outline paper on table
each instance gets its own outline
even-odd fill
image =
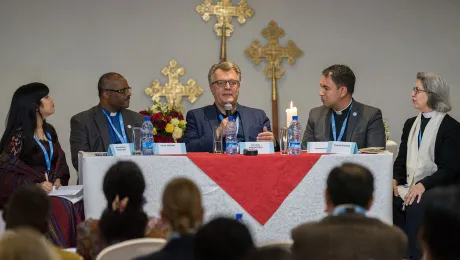
[[[55,196],[67,199],[68,200],[75,204],[83,199],[83,185],[75,185],[71,186],[62,186],[57,189],[53,186],[53,190],[47,195],[51,196]]]

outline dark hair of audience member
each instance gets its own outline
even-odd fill
[[[4,210],[3,215],[7,230],[21,228],[29,228],[41,233],[44,234],[48,231],[48,222],[51,212],[51,204],[47,194],[39,187],[32,185],[18,187],[10,198],[7,206]]]
[[[420,233],[421,244],[428,255],[430,260],[443,260],[460,259],[460,232],[460,185],[447,187],[437,188],[429,193],[432,193],[427,195],[423,207],[423,218]]]
[[[352,204],[367,208],[372,200],[374,189],[374,179],[372,173],[366,168],[360,165],[351,163],[345,163],[342,165],[333,169],[332,170],[327,179],[327,192],[332,203],[336,206],[346,204]]]
[[[243,224],[233,219],[220,217],[211,221],[198,230],[195,237],[195,259],[206,260],[213,260],[217,259],[224,260],[239,260],[246,256],[250,251],[254,249],[254,243],[247,227]]]
[[[145,236],[145,230],[148,222],[148,218],[146,214],[143,210],[145,183],[144,177],[139,167],[134,162],[128,161],[120,161],[110,167],[104,178],[103,185],[103,189],[107,202],[107,206],[102,215],[99,223],[99,227],[102,238],[106,240],[109,244],[137,238],[141,238]],[[128,201],[124,210],[119,207],[114,208],[113,205],[117,195],[120,203],[128,197]]]
[[[280,247],[275,246],[271,246],[269,247],[265,247],[259,248],[250,252],[244,259],[245,260],[291,260],[291,253],[287,249]]]
[[[41,104],[41,99],[49,94],[49,88],[43,83],[34,82],[21,86],[14,92],[6,120],[6,126],[0,142],[0,153],[7,149],[13,135],[20,129],[21,129],[23,141],[22,148],[22,153],[27,153],[31,151],[36,144],[34,139],[33,139],[37,124],[37,113],[38,109]],[[53,142],[57,142],[57,134],[53,127],[44,120],[43,123],[43,129],[45,132],[49,132],[52,138]]]
[[[191,180],[184,178],[178,178],[169,182],[165,188],[162,199],[161,217],[169,223],[173,231],[182,234],[186,234],[192,231],[200,225],[201,225],[203,217],[203,210],[200,190],[198,188]]]

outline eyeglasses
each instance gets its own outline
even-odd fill
[[[430,91],[428,91],[420,89],[416,87],[415,88],[414,86],[413,91],[415,94],[416,95],[421,92],[429,93],[433,93]]]
[[[125,95],[131,92],[131,87],[126,87],[128,88],[123,88],[118,90],[110,89],[103,89],[107,91],[115,92]]]
[[[219,88],[224,88],[227,86],[227,82],[231,88],[235,88],[239,86],[240,85],[240,81],[236,80],[215,80],[211,85],[217,84],[215,85]]]

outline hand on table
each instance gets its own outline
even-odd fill
[[[269,132],[266,126],[263,127],[263,132],[259,133],[257,137],[257,141],[260,142],[265,142],[274,141],[274,136],[272,132]]]

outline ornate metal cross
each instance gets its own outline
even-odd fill
[[[179,66],[176,60],[172,59],[167,67],[163,68],[161,72],[163,75],[168,76],[168,82],[166,82],[164,86],[161,85],[159,80],[157,78],[153,81],[151,86],[145,89],[146,94],[152,97],[152,101],[159,101],[161,96],[165,97],[169,106],[169,107],[177,109],[184,112],[182,104],[182,96],[188,96],[189,102],[194,103],[197,99],[197,97],[201,95],[204,90],[198,85],[194,79],[189,79],[185,86],[179,81],[179,77],[185,75],[185,69]]]
[[[281,47],[279,43],[279,39],[285,36],[285,30],[277,26],[279,25],[273,20],[269,22],[268,26],[261,31],[261,35],[268,40],[268,44],[263,48],[258,40],[253,41],[250,47],[245,50],[245,55],[251,58],[256,65],[260,63],[261,59],[265,59],[267,63],[264,69],[264,71],[268,78],[272,78],[272,111],[273,133],[278,134],[278,108],[277,79],[280,79],[285,70],[281,66],[281,62],[283,58],[287,58],[290,66],[294,65],[297,58],[303,54],[302,50],[298,49],[293,41],[289,40],[285,48]]]
[[[215,15],[217,19],[217,22],[214,26],[214,30],[217,35],[221,37],[221,42],[220,61],[226,61],[227,57],[226,52],[226,37],[230,37],[234,29],[232,22],[232,17],[238,17],[237,21],[241,24],[246,23],[246,19],[254,15],[253,9],[249,8],[246,0],[240,0],[239,6],[234,6],[229,0],[225,0],[219,1],[214,5],[212,4],[212,0],[204,0],[201,4],[196,6],[196,11],[201,14],[204,21],[206,22],[210,19],[211,15]]]

